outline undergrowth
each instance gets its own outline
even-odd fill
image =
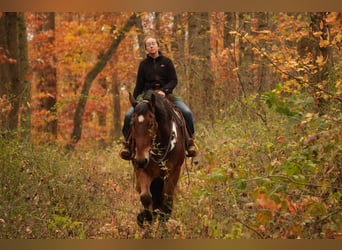
[[[136,216],[141,207],[138,196],[134,189],[134,180],[132,166],[118,157],[119,146],[115,141],[111,147],[103,148],[89,144],[79,146],[74,152],[67,152],[61,145],[36,145],[13,139],[0,138],[0,239],[42,239],[97,238],[131,239],[154,238],[187,239],[205,238],[214,239],[297,238],[341,238],[341,161],[341,136],[342,132],[340,111],[336,107],[322,115],[303,109],[301,116],[291,117],[275,111],[263,105],[256,107],[254,97],[244,102],[233,102],[223,118],[212,123],[198,122],[196,136],[200,154],[192,163],[189,158],[184,166],[178,187],[172,217],[166,224],[156,223],[148,229],[140,229],[136,223]]]

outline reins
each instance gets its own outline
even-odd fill
[[[155,162],[159,164],[163,162],[166,159],[167,155],[171,150],[170,150],[172,146],[171,143],[173,136],[175,136],[173,130],[171,129],[168,141],[166,150],[165,151],[161,158],[161,159],[156,160],[155,157],[152,157],[152,158]],[[153,141],[153,145],[156,145],[156,147],[153,146],[150,151],[151,155],[155,156],[159,155],[153,152],[154,147],[155,148],[161,151],[163,151],[163,149],[160,149],[155,141],[156,137],[155,137]],[[172,128],[172,123],[175,122],[175,121],[172,116],[171,123],[171,128]]]

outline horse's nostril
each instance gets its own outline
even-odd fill
[[[148,163],[149,160],[147,158],[139,159],[135,158],[134,161],[135,165],[139,167],[140,168],[145,168]]]

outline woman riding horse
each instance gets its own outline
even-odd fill
[[[134,98],[140,99],[144,92],[151,89],[163,97],[171,95],[178,82],[176,72],[172,60],[162,54],[159,50],[159,42],[154,38],[150,37],[145,40],[145,48],[148,53],[146,58],[141,62],[139,66],[135,88],[133,94]],[[187,105],[179,98],[173,98],[174,103],[181,111],[186,123],[189,132],[186,141],[186,149],[188,157],[193,157],[197,155],[197,147],[194,141],[194,132],[193,116],[191,111]],[[120,153],[121,158],[125,160],[131,160],[132,156],[131,147],[131,141],[129,140],[131,115],[132,116],[133,110],[132,106],[128,111],[125,116],[123,129],[122,131],[125,138],[124,146]]]
[[[130,138],[131,142],[132,159],[136,180],[136,190],[138,191],[143,208],[137,217],[138,224],[143,227],[145,221],[151,223],[156,214],[160,215],[160,218],[167,220],[171,213],[173,205],[173,197],[176,186],[179,179],[181,167],[185,158],[185,136],[186,130],[183,118],[177,109],[168,99],[164,98],[152,91],[147,91],[143,101],[137,102],[130,94],[130,100],[134,109],[131,122],[131,133]]]

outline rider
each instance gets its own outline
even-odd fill
[[[172,60],[162,54],[159,50],[159,43],[157,39],[149,36],[144,42],[147,53],[147,57],[143,60],[141,62],[138,69],[135,88],[134,87],[133,97],[138,100],[141,99],[144,92],[151,89],[160,95],[164,97],[169,94],[172,94],[173,89],[176,87],[178,81],[175,69]],[[192,112],[186,104],[179,98],[173,98],[174,104],[179,108],[183,115],[190,134],[187,140],[187,157],[193,157],[197,155],[197,148],[194,142],[194,128]],[[132,106],[125,115],[124,124],[122,131],[125,138],[124,146],[120,153],[121,158],[125,160],[131,160],[132,155],[129,136],[130,122],[134,110]]]

